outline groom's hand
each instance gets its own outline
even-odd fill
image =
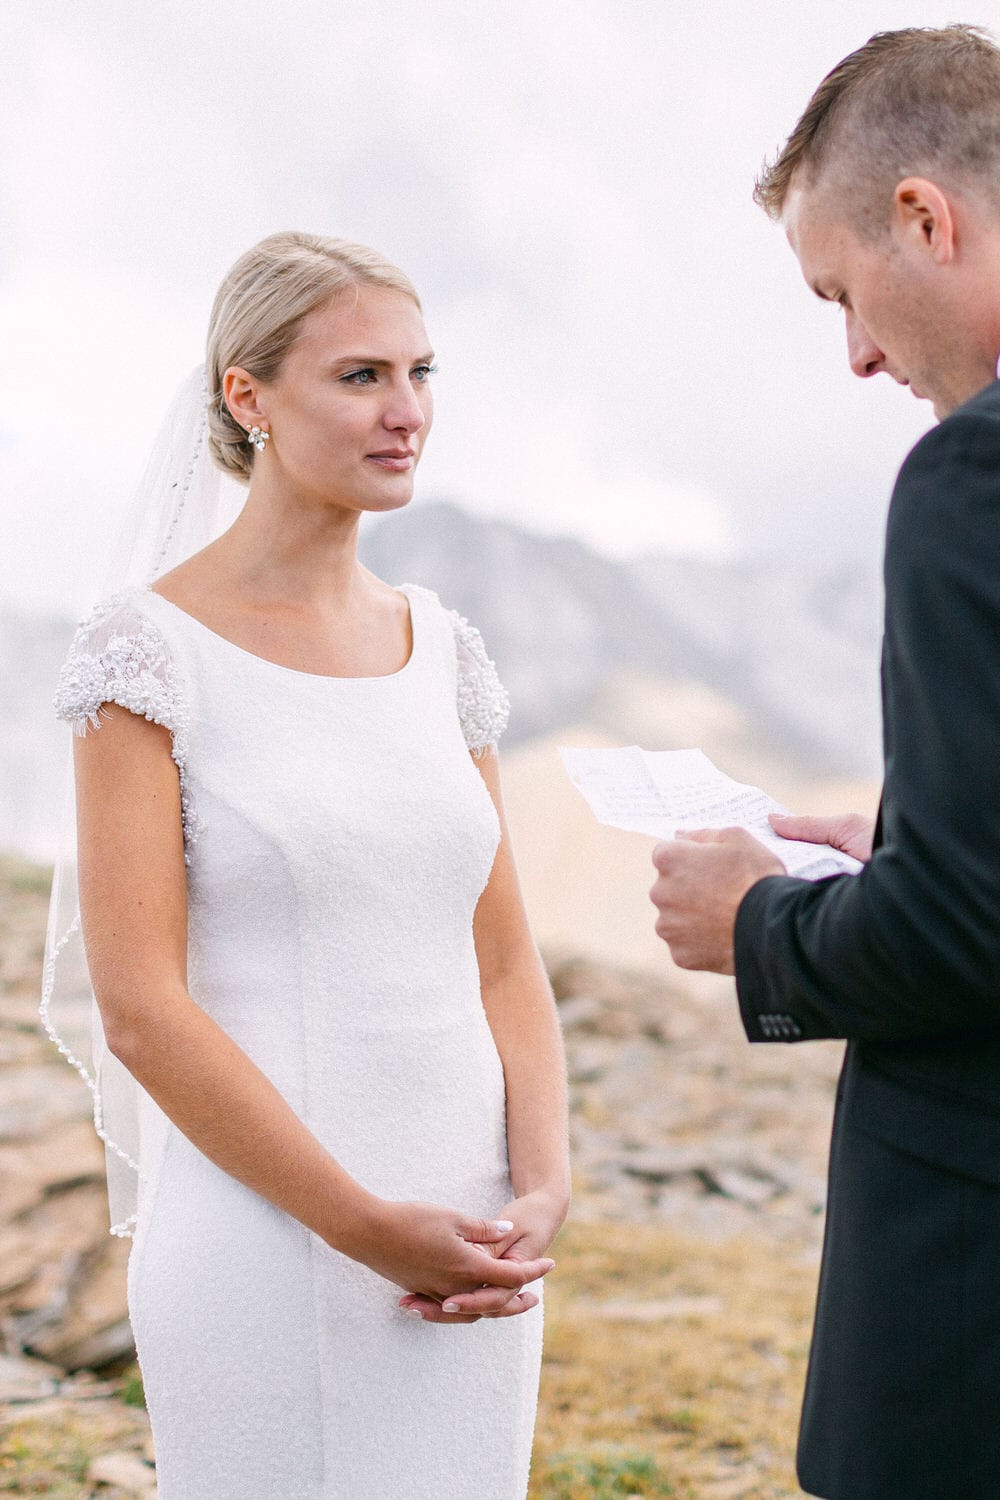
[[[864,863],[871,859],[875,824],[874,820],[862,814],[851,813],[825,817],[770,814],[769,821],[773,829],[783,838],[821,844],[828,844]]]
[[[730,975],[734,973],[733,934],[737,910],[746,892],[764,876],[787,873],[780,860],[743,829],[680,832],[673,841],[661,843],[653,850],[653,862],[659,874],[649,894],[658,911],[656,933],[669,945],[674,961],[682,968],[704,970]]]

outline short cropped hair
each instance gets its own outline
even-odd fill
[[[781,218],[793,179],[812,187],[821,176],[841,191],[849,219],[872,239],[887,232],[893,193],[898,182],[908,176],[922,176],[977,192],[1000,210],[1000,48],[984,28],[952,24],[942,29],[916,28],[879,33],[839,63],[821,82],[783,148],[762,170],[755,184],[754,199],[774,221]]]

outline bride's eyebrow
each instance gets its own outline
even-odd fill
[[[394,361],[383,359],[362,354],[338,356],[334,362],[337,366],[362,366],[380,369],[390,368]],[[428,352],[410,361],[415,365],[432,363],[434,358],[433,352]]]

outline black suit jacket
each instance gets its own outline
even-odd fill
[[[886,611],[882,666],[885,779],[872,860],[859,875],[836,877],[813,884],[785,877],[766,878],[749,890],[738,912],[735,937],[737,989],[749,1040],[848,1038],[844,1092],[862,1129],[942,1166],[1000,1185],[1000,382],[995,382],[953,413],[916,444],[899,473],[889,514],[885,558]]]

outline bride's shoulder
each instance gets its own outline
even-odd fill
[[[56,715],[83,732],[88,724],[97,728],[100,705],[113,701],[145,717],[168,723],[177,716],[178,681],[168,645],[157,620],[154,598],[148,589],[135,588],[119,591],[100,601],[77,627],[59,677],[55,698]]]
[[[442,612],[453,640],[457,675],[457,704],[459,717],[468,747],[477,755],[496,746],[508,723],[510,710],[509,698],[479,628],[461,613],[442,604],[437,595],[429,590],[407,585],[407,592],[423,598]]]
[[[140,627],[150,619],[151,615],[148,602],[151,596],[150,589],[133,587],[119,590],[102,598],[78,622],[74,637],[74,646],[98,633],[132,627]]]

